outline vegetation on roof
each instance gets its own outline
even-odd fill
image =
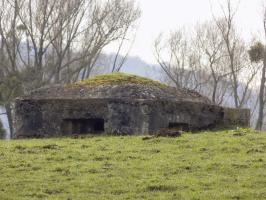
[[[115,85],[130,84],[151,85],[159,87],[166,87],[168,86],[164,84],[159,82],[159,81],[152,80],[147,78],[134,75],[130,74],[122,73],[113,73],[111,74],[99,75],[92,78],[75,83],[75,85],[82,86],[90,86],[109,85]]]

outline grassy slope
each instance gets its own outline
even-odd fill
[[[179,138],[172,139],[168,138],[153,139],[144,141],[141,136],[135,137],[118,137],[105,136],[82,139],[73,139],[69,138],[61,139],[6,141],[0,142],[0,200],[12,199],[27,200],[34,199],[65,200],[76,199],[80,200],[95,199],[202,199],[266,199],[266,134],[243,130],[236,131],[193,134],[186,134]]]

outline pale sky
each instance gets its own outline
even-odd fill
[[[199,23],[212,19],[212,13],[219,16],[220,7],[219,5],[227,0],[136,0],[139,4],[142,11],[142,15],[139,21],[139,27],[134,45],[130,53],[131,56],[137,56],[149,63],[156,63],[154,59],[152,45],[156,37],[162,32],[166,33],[183,27],[188,27],[188,29]],[[248,40],[255,34],[262,32],[262,10],[263,0],[241,0],[236,18],[236,21],[239,27],[239,32]],[[108,52],[112,51],[113,47],[107,49]],[[239,0],[232,0],[233,3],[237,3]],[[212,9],[210,5],[210,1],[212,5]]]

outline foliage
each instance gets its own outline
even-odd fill
[[[217,132],[204,132],[197,134],[185,134],[178,138],[156,138],[149,140],[142,140],[143,136],[108,136],[88,137],[83,139],[65,138],[57,139],[4,141],[0,142],[0,171],[1,175],[0,188],[0,200],[17,200],[46,199],[50,200],[83,199],[164,199],[266,199],[265,191],[266,185],[265,179],[266,175],[266,134],[245,129],[238,130]]]
[[[124,73],[120,73],[118,72],[116,73],[101,75],[96,76],[90,79],[84,80],[77,83],[74,85],[83,86],[89,86],[108,85],[115,85],[119,84],[120,85],[130,83],[148,85],[152,85],[160,87],[167,87],[165,84],[146,78],[134,75]]]
[[[258,42],[256,43],[252,46],[250,47],[249,51],[248,51],[251,62],[255,62],[257,63],[261,61],[263,59],[264,55],[264,45],[262,43]]]

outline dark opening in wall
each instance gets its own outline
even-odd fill
[[[92,118],[88,119],[64,119],[62,125],[62,130],[64,134],[82,134],[99,133],[104,132],[104,119],[98,118]]]
[[[176,129],[184,131],[189,131],[190,130],[189,125],[190,124],[184,123],[170,122],[168,128],[172,129]]]

